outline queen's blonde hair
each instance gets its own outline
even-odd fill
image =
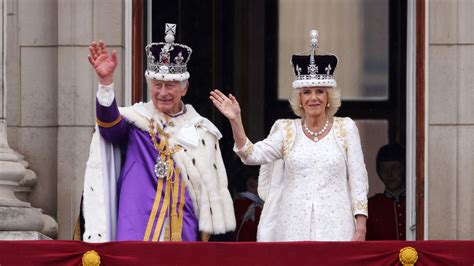
[[[335,87],[329,87],[325,88],[328,94],[328,101],[329,107],[326,107],[326,113],[329,117],[333,117],[338,110],[341,105],[341,94],[339,88]],[[289,100],[292,109],[295,115],[299,117],[305,117],[305,112],[301,104],[301,100],[300,93],[303,88],[299,88],[293,90],[291,97]]]

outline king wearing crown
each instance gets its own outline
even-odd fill
[[[191,47],[173,42],[177,25],[166,23],[165,42],[153,43],[146,46],[147,66],[145,73],[152,101],[122,108],[118,108],[114,94],[113,74],[117,65],[116,51],[109,53],[104,42],[92,42],[89,48],[89,60],[99,79],[96,107],[97,125],[92,139],[90,155],[86,167],[81,213],[83,218],[83,226],[80,235],[84,241],[97,242],[120,240],[166,241],[191,241],[204,240],[211,234],[221,234],[234,230],[235,220],[232,201],[227,186],[227,178],[219,146],[220,132],[209,120],[199,115],[191,105],[184,104],[181,99],[188,91],[190,75],[186,67],[192,52]]]

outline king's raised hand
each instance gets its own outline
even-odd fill
[[[89,47],[89,52],[88,59],[91,65],[94,69],[98,77],[99,81],[102,85],[110,85],[113,81],[113,74],[117,65],[117,60],[116,51],[112,50],[111,54],[109,55],[106,44],[102,40],[97,43],[93,41]]]

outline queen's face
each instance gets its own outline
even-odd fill
[[[151,79],[149,84],[151,91],[151,95],[152,101],[154,105],[159,111],[167,113],[176,113],[180,111],[181,98],[186,94],[188,84],[182,86],[179,81],[164,81]]]
[[[301,89],[300,96],[302,108],[303,108],[305,113],[306,117],[315,117],[325,115],[326,108],[328,101],[328,93],[326,87],[306,87]]]

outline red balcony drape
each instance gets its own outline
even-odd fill
[[[399,261],[399,250],[408,246],[415,248],[418,254],[418,262],[414,265],[474,265],[474,241],[379,241],[357,242],[304,242],[282,243],[161,243],[139,242],[113,242],[97,244],[93,244],[76,241],[0,241],[0,265],[82,265],[82,255],[87,251],[94,250],[100,255],[101,265],[245,265],[374,265],[402,265]]]

